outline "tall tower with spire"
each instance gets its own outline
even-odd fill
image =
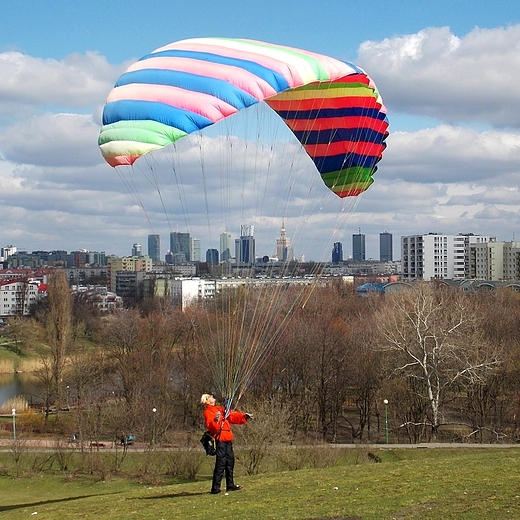
[[[292,261],[294,258],[294,253],[290,243],[290,239],[287,237],[285,227],[284,219],[283,219],[279,238],[276,239],[276,253],[278,260],[283,261]]]

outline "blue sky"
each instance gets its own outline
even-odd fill
[[[222,1],[218,2],[201,0],[182,2],[149,0],[145,2],[136,0],[75,2],[68,0],[43,2],[38,0],[10,2],[6,0],[2,2],[1,50],[16,49],[34,56],[60,59],[74,52],[98,51],[113,63],[139,57],[145,53],[168,42],[198,36],[218,36],[245,37],[304,48],[343,59],[352,59],[356,54],[358,46],[365,40],[380,40],[398,35],[414,33],[426,27],[449,26],[456,35],[463,36],[475,27],[490,28],[514,24],[520,21],[520,6],[516,2],[471,0],[430,2],[422,0],[373,1],[324,0],[320,2],[306,0]]]
[[[162,218],[150,201],[146,217],[117,175],[101,161],[96,142],[102,107],[112,84],[129,63],[159,46],[181,39],[202,36],[229,36],[250,38],[299,47],[353,62],[365,68],[377,83],[388,110],[392,133],[373,187],[348,209],[348,219],[332,226],[336,204],[320,196],[308,206],[320,208],[315,216],[295,217],[287,207],[267,211],[269,197],[256,210],[256,230],[267,227],[268,215],[276,215],[267,242],[272,243],[279,230],[280,215],[286,218],[287,234],[293,238],[296,255],[305,254],[307,259],[329,257],[329,240],[342,241],[347,254],[351,248],[351,235],[359,229],[367,235],[368,256],[378,257],[378,233],[387,230],[395,234],[394,255],[398,259],[399,235],[430,232],[487,234],[507,241],[519,236],[520,112],[520,4],[507,1],[426,2],[422,1],[247,1],[193,2],[153,1],[1,1],[0,40],[0,180],[0,205],[2,209],[1,245],[13,244],[24,249],[95,249],[117,254],[129,254],[133,242],[146,243],[146,235],[160,229],[163,255],[167,248],[168,227],[182,230],[186,227],[202,241],[202,249],[219,246],[205,235],[196,215],[181,218],[175,209]],[[227,217],[236,232],[243,214]],[[213,216],[204,215],[200,219],[212,222]],[[271,253],[266,243],[259,252]],[[327,238],[328,242],[317,240],[316,234]]]

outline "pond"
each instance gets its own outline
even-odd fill
[[[41,402],[41,390],[38,389],[40,385],[38,379],[33,374],[27,373],[14,373],[12,374],[0,374],[0,407],[8,400],[16,396],[24,396],[30,406]]]

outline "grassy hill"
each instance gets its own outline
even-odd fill
[[[237,468],[237,480],[244,489],[231,494],[209,495],[212,461],[209,457],[197,481],[181,483],[166,479],[152,485],[144,479],[140,481],[111,477],[105,480],[66,472],[34,472],[23,478],[0,477],[1,501],[0,518],[19,519],[33,515],[47,519],[81,518],[126,519],[221,518],[254,520],[259,519],[407,519],[411,518],[432,519],[497,519],[520,518],[519,452],[517,448],[496,448],[423,449],[376,449],[372,453],[382,461],[372,464],[373,459],[359,455],[367,452],[353,449],[332,468],[311,468],[246,476]],[[5,470],[9,454],[5,452],[0,455],[0,465]]]

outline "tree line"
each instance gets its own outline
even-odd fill
[[[509,289],[470,294],[439,283],[419,283],[401,292],[360,296],[351,286],[336,282],[327,285],[310,287],[305,303],[292,310],[275,347],[263,361],[240,406],[252,410],[276,402],[286,421],[288,441],[315,439],[338,443],[399,442],[517,442],[520,437],[520,295]],[[202,428],[200,394],[215,391],[204,343],[208,331],[200,331],[211,310],[200,303],[182,311],[163,299],[148,299],[137,307],[102,316],[80,295],[72,297],[65,279],[58,272],[50,277],[48,301],[34,309],[30,320],[12,319],[6,328],[17,337],[21,354],[37,343],[42,366],[38,371],[45,419],[55,411],[55,423],[85,439],[118,438],[131,434],[147,443],[170,442],[180,436],[197,438]],[[278,291],[272,295],[283,299],[277,319],[284,319],[284,305],[291,308],[291,288],[282,293]]]

